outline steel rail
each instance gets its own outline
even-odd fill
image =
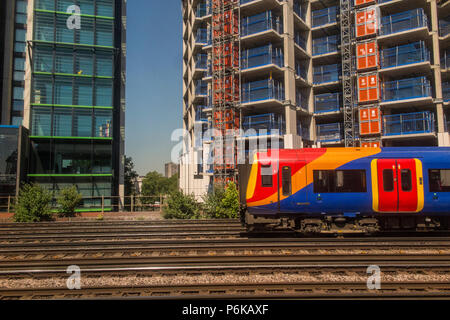
[[[372,298],[376,297],[383,298],[387,297],[398,298],[443,298],[450,299],[450,285],[445,282],[397,282],[383,283],[380,290],[369,290],[366,283],[336,282],[307,282],[303,283],[260,283],[208,284],[164,285],[157,285],[137,287],[123,287],[83,288],[79,290],[70,290],[65,288],[11,289],[0,289],[0,299],[50,299],[54,298],[67,299],[90,297],[95,298],[115,298],[119,297],[130,298],[149,298],[165,296],[190,298],[194,298],[200,295],[205,297],[217,299],[235,297],[253,298],[257,295],[264,298],[304,298],[308,299],[315,298],[354,298]]]

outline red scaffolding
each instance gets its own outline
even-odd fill
[[[213,127],[216,131],[214,135],[214,182],[217,184],[225,184],[231,181],[235,181],[237,173],[237,145],[236,138],[239,134],[240,122],[240,110],[239,112],[241,83],[240,74],[240,9],[239,0],[213,0],[212,3],[212,77],[213,75],[212,91]]]

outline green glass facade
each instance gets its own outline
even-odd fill
[[[110,0],[34,0],[34,23],[31,65],[32,73],[30,105],[30,125],[31,151],[28,179],[57,192],[63,187],[75,185],[85,198],[84,205],[89,208],[97,206],[102,196],[108,197],[117,194],[117,181],[118,153],[116,141],[120,134],[117,116],[120,106],[120,72],[120,63],[117,52],[120,48],[120,30],[115,23],[121,18],[120,1]],[[67,13],[67,9],[74,4],[81,8],[81,29],[71,29],[67,28],[67,21],[72,15]]]

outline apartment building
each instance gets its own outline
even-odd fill
[[[241,0],[236,9],[240,18],[240,126],[244,131],[250,129],[279,129],[279,143],[282,148],[325,147],[341,147],[347,145],[344,129],[349,124],[345,112],[350,108],[352,134],[355,146],[450,146],[448,128],[450,96],[450,4],[444,1],[428,0],[351,0],[349,13],[351,40],[340,41],[345,34],[342,7],[347,1],[332,0],[312,1],[288,0]],[[211,138],[193,134],[195,128],[205,131],[212,126],[212,70],[213,14],[211,0],[183,0],[183,127],[190,132],[190,145],[184,149],[179,185],[187,192],[201,195],[211,187],[213,172],[208,164],[198,164],[200,158],[204,160],[211,156]],[[343,59],[343,46],[351,47],[351,99],[344,99],[343,67],[349,67]],[[262,137],[258,136],[245,136],[237,138],[247,141]]]

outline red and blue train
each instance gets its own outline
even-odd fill
[[[388,230],[450,230],[450,148],[442,147],[399,147],[397,148],[327,148],[270,150],[255,153],[251,163],[239,166],[239,181],[241,205],[241,220],[249,231],[261,231],[281,229],[294,230],[301,233],[372,233]]]

